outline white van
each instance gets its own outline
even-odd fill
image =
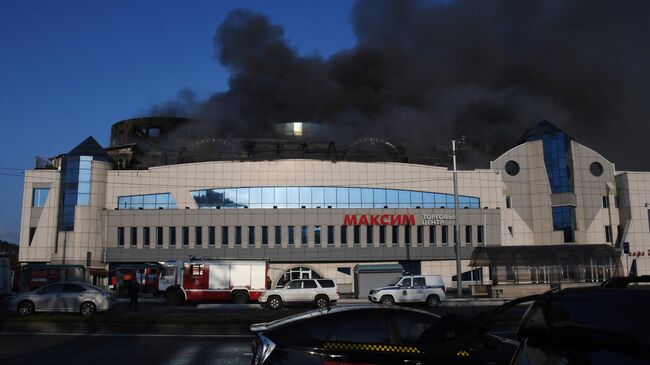
[[[392,305],[395,303],[425,303],[430,307],[437,307],[441,301],[446,300],[446,288],[440,275],[407,275],[396,278],[385,287],[374,289],[369,291],[368,299],[373,302],[388,305]]]

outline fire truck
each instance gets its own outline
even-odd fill
[[[187,261],[168,261],[163,263],[163,269],[158,284],[159,291],[165,295],[166,302],[171,305],[179,305],[186,301],[219,301],[237,303],[245,303],[249,301],[256,301],[267,288],[269,262],[265,259],[253,260],[233,259],[191,258]]]

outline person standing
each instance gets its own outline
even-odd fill
[[[129,290],[129,296],[130,298],[129,307],[130,309],[133,305],[134,310],[138,310],[138,299],[140,290],[140,286],[137,281],[136,281],[132,279],[130,281],[129,279],[130,285],[128,286]]]

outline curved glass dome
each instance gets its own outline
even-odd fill
[[[453,195],[418,191],[376,188],[336,187],[328,187],[317,186],[313,187],[264,187],[220,188],[191,191],[192,195],[199,208],[215,209],[226,208],[276,208],[280,209],[285,208],[454,208],[454,202]],[[480,198],[459,195],[459,208],[480,208]]]

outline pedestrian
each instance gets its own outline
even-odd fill
[[[140,290],[140,286],[137,282],[132,279],[128,281],[130,282],[129,289],[129,296],[130,298],[129,307],[130,309],[133,305],[135,311],[137,311],[138,307],[138,298]]]

